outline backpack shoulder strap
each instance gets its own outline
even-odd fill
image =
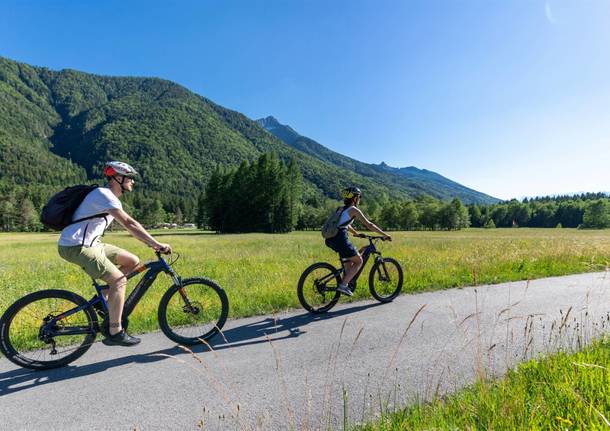
[[[90,216],[78,219],[71,222],[71,224],[74,224],[83,221],[96,218],[102,218],[106,219],[106,224],[107,222],[106,216],[110,215],[107,213],[99,213],[101,214],[97,214]]]
[[[70,224],[74,224],[83,221],[96,218],[104,218],[107,225],[107,221],[106,217],[110,214],[105,212],[104,213],[94,214],[94,215],[82,218],[73,221],[72,220]],[[93,184],[89,186],[90,189],[87,195],[100,187],[98,184]]]
[[[351,217],[347,222],[340,224],[338,224],[338,227],[343,227],[347,225],[352,222],[352,220],[356,217]],[[340,220],[341,216],[347,209],[352,208],[350,207],[344,206],[342,211],[341,212],[340,216],[339,214],[339,218],[338,222]]]

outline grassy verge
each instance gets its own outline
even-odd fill
[[[381,245],[382,254],[398,258],[405,271],[405,293],[462,286],[537,278],[606,269],[610,256],[610,231],[582,231],[567,229],[517,229],[473,230],[457,232],[394,232],[394,242]],[[296,295],[296,284],[301,273],[311,263],[322,260],[338,264],[337,256],[325,247],[318,232],[300,232],[278,235],[257,234],[219,235],[195,231],[158,231],[159,239],[172,245],[182,256],[175,266],[181,276],[206,276],[216,280],[226,289],[230,302],[230,318],[275,312],[300,306]],[[69,289],[89,298],[93,292],[89,279],[81,269],[62,260],[56,250],[57,234],[32,234],[0,234],[0,314],[18,298],[29,292],[47,288]],[[162,274],[130,318],[130,330],[140,332],[157,329],[156,312],[160,297],[172,282]],[[143,260],[155,258],[151,251],[126,233],[109,233],[104,240],[134,252]],[[352,301],[370,297],[367,282],[369,272],[367,267]],[[356,245],[364,245],[364,240],[356,239]]]
[[[356,428],[360,431],[476,429],[486,430],[503,429],[610,429],[610,338],[596,342],[578,353],[560,353],[520,364],[516,369],[510,370],[503,379],[496,381],[483,381],[455,394],[426,403],[421,403],[402,411],[383,417],[378,422]]]

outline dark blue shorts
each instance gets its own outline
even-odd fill
[[[325,240],[325,244],[330,248],[339,254],[340,258],[350,258],[357,255],[359,253],[348,238],[348,234],[346,229],[340,229],[338,234],[334,237]]]

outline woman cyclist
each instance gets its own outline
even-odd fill
[[[344,267],[344,275],[337,289],[340,292],[348,296],[352,296],[353,294],[348,285],[352,279],[358,272],[363,262],[360,252],[353,246],[348,237],[348,231],[358,237],[363,237],[352,226],[353,221],[357,220],[369,230],[383,235],[385,240],[391,240],[391,237],[384,232],[378,227],[367,219],[358,207],[362,195],[361,190],[357,187],[351,186],[342,190],[342,197],[344,201],[344,206],[337,209],[340,214],[338,222],[338,232],[336,236],[325,240],[325,244],[330,248],[339,254]]]

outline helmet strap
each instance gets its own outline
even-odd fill
[[[125,189],[125,188],[123,184],[125,179],[125,175],[124,177],[123,175],[120,182],[115,176],[110,177],[117,182],[120,186],[123,193],[127,192],[129,190]]]

